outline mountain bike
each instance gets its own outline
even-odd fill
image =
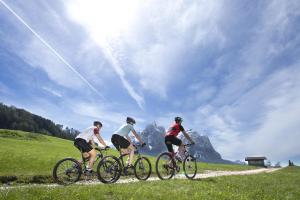
[[[90,172],[86,169],[87,164],[89,159],[84,157],[83,153],[81,152],[82,159],[82,163],[77,160],[73,158],[65,158],[57,162],[53,170],[53,178],[56,183],[66,185],[71,184],[76,182],[80,179],[81,175],[84,175],[86,180],[90,179],[94,174]],[[102,159],[104,156],[103,150],[104,152],[110,148],[101,148],[97,147],[94,149],[98,151],[95,162]]]
[[[181,162],[177,156],[173,156],[168,152],[164,152],[159,155],[156,161],[156,171],[158,176],[161,180],[165,180],[170,179],[174,176],[177,171],[177,174],[180,170],[179,162],[180,163]],[[192,179],[196,176],[197,172],[197,163],[195,158],[191,155],[190,155],[187,147],[189,147],[194,144],[185,144],[184,146],[185,148],[184,153],[183,166],[183,170],[185,175],[188,179]],[[178,154],[178,152],[175,153]]]
[[[129,156],[129,154],[128,153],[124,154],[120,151],[120,155],[118,158],[114,156],[107,156],[102,159],[99,163],[97,167],[97,175],[99,180],[104,183],[113,183],[117,181],[120,177],[121,175],[128,176],[134,174],[137,179],[142,180],[147,180],[150,176],[152,171],[151,168],[151,164],[148,158],[140,155],[139,148],[143,146],[139,144],[135,144],[137,145],[132,145],[136,148],[135,153],[137,157],[132,169],[127,167],[125,162],[124,161],[125,157]]]

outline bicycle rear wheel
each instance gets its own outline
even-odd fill
[[[168,152],[166,152],[159,155],[156,161],[156,171],[158,176],[161,180],[165,180],[170,179],[174,176],[175,172],[176,164],[174,160]]]
[[[147,180],[151,174],[151,164],[148,158],[144,157],[141,157],[137,159],[134,165],[134,172],[137,179],[142,180]]]
[[[185,176],[189,179],[193,179],[196,175],[197,173],[197,164],[196,160],[193,156],[189,155],[184,159],[183,166],[183,168]]]
[[[81,164],[76,160],[72,158],[66,158],[57,162],[53,170],[53,176],[54,180],[56,183],[66,185],[74,183],[79,180],[82,173],[82,171]]]
[[[113,183],[117,181],[120,177],[121,173],[121,165],[118,159],[119,158],[117,158],[113,156],[106,156],[100,161],[97,167],[97,175],[99,180],[104,183]]]

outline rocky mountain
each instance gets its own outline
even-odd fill
[[[215,150],[210,141],[208,137],[208,136],[203,135],[199,135],[196,131],[190,131],[189,134],[192,138],[195,143],[195,145],[191,147],[190,148],[190,153],[196,157],[199,161],[218,163],[232,163],[231,161],[223,160],[220,154]],[[141,149],[142,153],[143,153],[156,156],[160,153],[167,151],[167,150],[166,146],[164,142],[165,128],[161,126],[157,126],[157,125],[154,121],[154,123],[147,125],[146,127],[140,134],[142,138],[147,144],[146,148]],[[184,143],[188,143],[187,139],[184,138],[184,136],[179,136],[183,141]]]
[[[151,155],[155,155],[155,156],[162,152],[167,151],[167,149],[164,142],[165,130],[165,128],[161,126],[157,126],[157,125],[154,121],[154,123],[147,125],[146,127],[140,134],[142,138],[142,140],[146,142],[147,146],[144,148],[142,150],[143,153]]]
[[[195,131],[188,131],[188,133],[192,139],[195,143],[195,145],[190,147],[190,153],[196,157],[198,159],[197,160],[206,162],[219,163],[228,163],[232,164],[232,162],[227,160],[222,159],[221,155],[215,150],[211,143],[209,138],[205,135],[201,135]],[[184,143],[189,143],[189,142],[182,134],[180,137]]]

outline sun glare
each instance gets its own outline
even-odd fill
[[[117,37],[124,31],[129,28],[131,23],[134,19],[138,2],[135,0],[126,1],[122,0],[73,0],[68,2],[67,8],[68,12],[72,18],[87,28],[90,33],[95,40],[102,43],[111,38]]]

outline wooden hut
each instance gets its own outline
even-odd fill
[[[265,161],[267,158],[262,156],[258,157],[251,156],[253,157],[247,157],[246,156],[245,161],[248,161],[248,165],[256,166],[265,167],[264,159]]]

